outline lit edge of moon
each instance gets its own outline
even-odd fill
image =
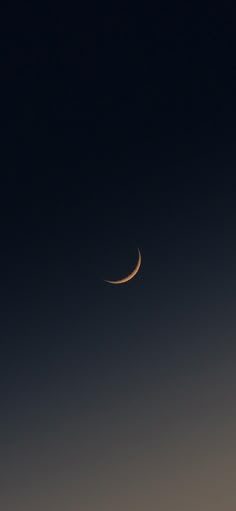
[[[141,253],[139,249],[140,248],[137,248],[138,252],[138,261],[133,271],[127,276],[121,279],[113,281],[114,280],[106,280],[104,281],[110,284],[114,284],[114,285],[127,283],[129,281],[134,278],[134,277],[138,272],[140,268],[141,264]]]

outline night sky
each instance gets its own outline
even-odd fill
[[[146,4],[141,8],[117,5],[83,6],[58,3],[37,6],[25,0],[5,8],[3,22],[1,118],[3,125],[1,144],[0,221],[0,509],[7,511],[235,511],[236,507],[236,186],[236,96],[235,19],[233,10],[205,2],[203,9],[166,3],[151,11]],[[107,283],[103,279],[119,279],[131,272],[137,262],[137,246],[143,255],[140,271],[130,282],[116,287]]]

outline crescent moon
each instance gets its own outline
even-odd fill
[[[139,248],[138,249],[138,261],[136,266],[132,272],[127,276],[119,280],[111,281],[113,280],[105,280],[105,282],[112,284],[122,284],[127,282],[131,280],[138,272],[140,268],[141,264],[141,254]]]

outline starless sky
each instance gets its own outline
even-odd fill
[[[235,437],[236,294],[235,63],[235,25],[232,11],[206,3],[203,9],[175,4],[160,6],[153,10],[117,6],[81,8],[60,3],[37,7],[29,2],[13,3],[4,13],[2,80],[2,118],[4,125],[1,154],[0,249],[0,339],[0,508],[5,511],[200,511],[234,511],[236,507],[235,486],[236,460]],[[124,286],[110,286],[103,279],[118,279],[131,272],[137,261],[137,246],[142,252],[142,265],[136,277]]]

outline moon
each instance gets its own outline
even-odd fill
[[[133,271],[127,276],[119,280],[114,280],[116,281],[110,280],[105,280],[105,282],[112,284],[122,284],[127,282],[131,280],[138,272],[140,268],[141,264],[141,254],[139,248],[138,249],[138,261]]]

